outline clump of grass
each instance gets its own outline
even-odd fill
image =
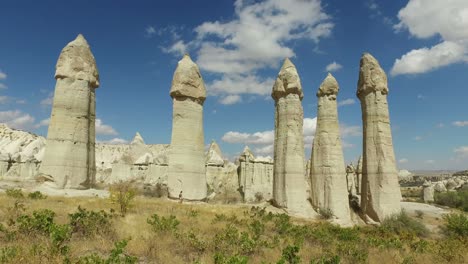
[[[149,218],[147,219],[147,223],[152,226],[153,231],[158,232],[175,232],[180,222],[174,215],[171,215],[167,218],[163,216],[161,218],[158,214],[154,214]]]
[[[12,189],[7,189],[5,192],[7,196],[17,199],[21,199],[24,198],[24,195],[21,189],[20,189],[10,188]]]
[[[439,193],[435,192],[435,203],[440,205],[447,206],[453,208],[457,208],[462,210],[466,212],[468,212],[468,190],[460,190],[462,191],[449,192]]]
[[[301,263],[301,259],[299,255],[298,257],[299,250],[300,252],[300,247],[296,245],[288,245],[287,247],[283,249],[281,259],[276,263],[279,264],[287,264],[285,263],[292,264],[297,264]]]
[[[85,237],[93,237],[97,235],[105,235],[110,234],[112,230],[110,221],[113,215],[107,213],[103,210],[99,211],[89,211],[85,209],[78,205],[78,211],[69,215],[70,225],[72,229],[74,234]]]
[[[411,218],[405,211],[401,211],[399,214],[395,214],[383,220],[380,229],[387,232],[394,233],[401,235],[415,235],[420,237],[424,236],[429,232],[425,226],[421,223]]]
[[[333,216],[333,211],[332,213],[331,209],[327,208],[319,208],[318,212],[320,215],[322,219],[331,219]]]
[[[47,196],[43,194],[39,191],[34,191],[36,192],[29,193],[28,196],[29,199],[36,200],[46,199],[47,197]]]
[[[130,255],[125,253],[124,250],[128,243],[128,240],[122,240],[115,243],[113,248],[107,258],[105,258],[95,253],[80,258],[77,263],[80,264],[112,264],[116,263],[121,264],[133,264],[138,262],[138,257]]]

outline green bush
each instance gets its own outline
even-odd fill
[[[281,259],[276,263],[279,264],[287,264],[285,263],[292,264],[297,264],[301,263],[300,257],[296,254],[298,254],[300,249],[299,246],[295,245],[292,246],[290,245],[283,249]]]
[[[439,193],[435,192],[435,203],[440,205],[447,206],[453,208],[458,208],[466,212],[468,212],[468,190],[464,190],[460,191]]]
[[[394,233],[401,235],[410,235],[425,236],[429,232],[425,226],[421,223],[415,220],[408,216],[405,211],[401,211],[399,214],[395,214],[383,220],[381,224],[380,229],[385,232]]]
[[[77,234],[84,237],[92,237],[96,235],[104,235],[109,234],[112,230],[110,221],[113,215],[107,213],[102,210],[97,212],[95,211],[89,211],[85,209],[78,206],[78,211],[69,215],[70,223],[71,228],[73,233]]]
[[[319,210],[318,211],[322,219],[331,219],[333,216],[333,212],[330,210],[332,209],[326,208],[327,209],[323,208],[319,208]]]
[[[468,218],[466,214],[462,213],[454,213],[452,214],[444,215],[443,218],[445,222],[444,229],[445,232],[449,235],[457,236],[465,238],[468,238]]]
[[[51,227],[54,223],[55,212],[48,209],[41,209],[43,210],[33,211],[32,216],[28,215],[22,215],[17,219],[18,229],[21,233],[26,234],[37,234],[48,235]]]
[[[225,256],[225,255],[218,252],[214,254],[214,263],[217,264],[247,264],[248,262],[248,258],[245,256],[237,256],[239,255],[231,256]]]
[[[47,196],[43,194],[39,191],[34,191],[36,192],[29,193],[28,196],[29,199],[38,200],[42,199],[46,199],[47,197]]]
[[[5,191],[7,196],[17,199],[25,198],[24,197],[24,195],[21,189],[17,189],[13,188],[12,189],[8,189]]]
[[[118,205],[122,216],[125,216],[128,211],[132,206],[132,202],[135,197],[137,193],[136,189],[131,186],[130,183],[121,182],[116,184],[111,185],[109,189],[110,193],[110,198],[111,202]]]
[[[151,225],[153,230],[156,232],[165,232],[169,231],[172,232],[176,231],[178,226],[180,222],[174,215],[170,215],[168,218],[164,217],[165,216],[161,217],[157,214],[153,214],[150,218],[147,219],[147,223]]]
[[[138,258],[124,253],[124,250],[128,243],[129,242],[126,240],[115,242],[114,247],[107,258],[104,258],[94,253],[90,255],[82,257],[78,260],[77,264],[133,264],[138,262]]]
[[[331,256],[332,255],[328,255],[324,256],[319,257],[321,258],[316,259],[312,259],[310,262],[310,264],[339,264],[341,263],[341,259],[339,255],[335,255]]]
[[[18,254],[18,248],[16,247],[3,247],[5,248],[0,248],[0,263],[11,263],[11,260],[17,256]]]

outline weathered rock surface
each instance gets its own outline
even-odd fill
[[[423,185],[423,198],[424,202],[428,203],[430,202],[434,202],[434,187],[431,182],[426,181]]]
[[[239,158],[239,186],[245,202],[249,203],[267,201],[272,199],[273,191],[273,160],[269,157],[258,157],[257,159],[247,146],[246,146]]]
[[[94,57],[87,42],[81,34],[75,40],[67,44],[61,53],[56,66],[56,85],[47,139],[47,146],[40,169],[41,178],[51,181],[54,187],[62,189],[85,189],[93,186],[95,175],[91,175],[95,172],[94,164],[95,160],[94,149],[95,133],[95,102],[94,89],[99,86],[99,76]]]
[[[363,168],[362,173],[361,208],[364,213],[375,221],[381,221],[385,218],[401,211],[400,201],[401,195],[398,180],[398,175],[393,147],[387,98],[388,91],[386,74],[382,69],[376,59],[366,52],[362,57],[360,63],[360,70],[357,91],[357,96],[361,103],[363,126]]]
[[[362,156],[360,156],[357,164],[356,171],[356,191],[359,196],[361,194],[362,178],[362,174],[363,160]]]
[[[272,90],[272,96],[275,101],[275,132],[274,155],[273,199],[276,206],[286,209],[290,213],[305,216],[312,216],[314,213],[310,204],[307,199],[306,188],[304,181],[305,170],[304,157],[303,130],[303,111],[302,104],[303,92],[299,76],[295,67],[289,59],[285,59]]]
[[[312,204],[315,208],[331,212],[337,218],[344,223],[351,223],[348,195],[347,181],[339,125],[336,98],[339,90],[339,86],[335,78],[329,73],[320,86],[317,93],[318,101],[317,126],[312,148],[311,161],[311,170],[310,174],[311,180],[311,196]],[[350,174],[350,188],[354,189],[354,168]]]
[[[170,94],[173,99],[173,122],[170,154],[169,152],[168,184],[169,196],[175,198],[179,197],[180,192],[183,192],[183,198],[190,200],[204,200],[207,196],[207,187],[204,148],[203,115],[203,103],[206,97],[206,92],[203,80],[197,65],[192,61],[187,54],[179,62],[173,78]]]

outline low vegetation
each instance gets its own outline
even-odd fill
[[[128,208],[123,217],[114,213],[112,201],[93,197],[77,198],[49,197],[45,200],[18,199],[8,195],[0,195],[0,263],[76,263],[80,264],[103,263],[207,263],[223,264],[272,263],[294,264],[305,263],[466,263],[468,259],[468,215],[461,213],[448,215],[441,220],[443,232],[430,232],[420,222],[420,218],[410,216],[404,212],[387,219],[379,226],[358,226],[350,228],[342,228],[323,220],[309,221],[294,219],[287,215],[269,212],[263,208],[240,205],[187,204],[140,196],[131,199],[133,206]]]
[[[453,208],[457,208],[462,210],[466,212],[468,212],[468,190],[461,190],[459,191],[452,191],[441,193],[435,193],[435,203],[440,205],[447,206]]]

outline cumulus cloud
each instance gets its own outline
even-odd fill
[[[36,127],[35,122],[35,118],[32,116],[19,110],[10,110],[8,111],[1,111],[0,114],[0,123],[4,123],[8,126],[12,128],[25,130],[29,130],[34,128]]]
[[[415,141],[419,141],[423,139],[421,136],[417,136],[413,138]]]
[[[411,36],[422,39],[429,38],[435,36],[441,36],[441,42],[430,48],[426,47],[412,50],[405,54],[400,58],[396,60],[391,70],[391,75],[410,74],[418,74],[423,73],[443,67],[451,64],[468,61],[468,29],[468,1],[464,0],[433,0],[429,1],[425,0],[410,0],[406,6],[398,12],[398,17],[400,21],[395,27],[395,31],[402,31],[407,30]]]
[[[112,126],[104,124],[101,119],[97,119],[95,120],[96,134],[99,135],[118,135],[118,134],[114,128]]]
[[[238,95],[227,95],[219,100],[219,103],[226,105],[229,105],[237,103],[242,101],[242,97]]]
[[[404,158],[401,159],[397,161],[402,164],[408,163],[408,159]]]
[[[182,40],[178,40],[178,41],[174,43],[169,47],[164,47],[162,48],[163,52],[167,53],[171,53],[177,56],[181,56],[185,54],[185,52],[186,54],[188,49],[186,44]]]
[[[457,155],[456,159],[459,159],[457,160],[468,158],[468,146],[461,146],[457,148],[456,148],[453,150],[456,155]]]
[[[454,126],[461,127],[468,126],[468,121],[456,121],[452,123]]]
[[[334,61],[334,62],[331,63],[326,66],[325,71],[330,72],[334,72],[339,70],[343,68],[344,67],[340,64]]]
[[[54,93],[50,92],[47,97],[40,101],[40,105],[43,106],[51,106],[53,103],[53,94]]]
[[[348,98],[350,99],[346,99],[338,102],[338,107],[342,106],[351,105],[355,104],[356,102],[356,100],[352,98]]]
[[[120,138],[113,138],[109,140],[97,140],[97,143],[116,144],[127,144],[128,142],[127,140]]]
[[[5,73],[1,70],[0,71],[0,80],[5,80],[7,78],[7,74]]]
[[[0,90],[5,89],[7,89],[7,86],[5,84],[1,83],[0,84]]]
[[[147,26],[145,29],[145,35],[146,37],[150,37],[154,36],[157,32],[155,28],[152,26]]]
[[[50,123],[50,118],[45,119],[41,120],[37,126],[37,127],[48,126]]]
[[[302,40],[308,40],[317,43],[321,39],[330,35],[333,27],[330,16],[324,12],[320,0],[267,0],[262,2],[237,0],[234,4],[234,18],[226,21],[207,21],[201,24],[194,29],[196,36],[194,40],[189,42],[178,40],[166,47],[164,51],[176,54],[184,50],[190,49],[196,56],[196,61],[201,70],[215,74],[214,81],[206,85],[210,95],[221,96],[236,94],[250,94],[265,95],[269,93],[273,83],[272,79],[259,77],[258,72],[266,69],[277,68],[282,60],[286,57],[294,57],[295,53],[289,44],[293,41]]]

